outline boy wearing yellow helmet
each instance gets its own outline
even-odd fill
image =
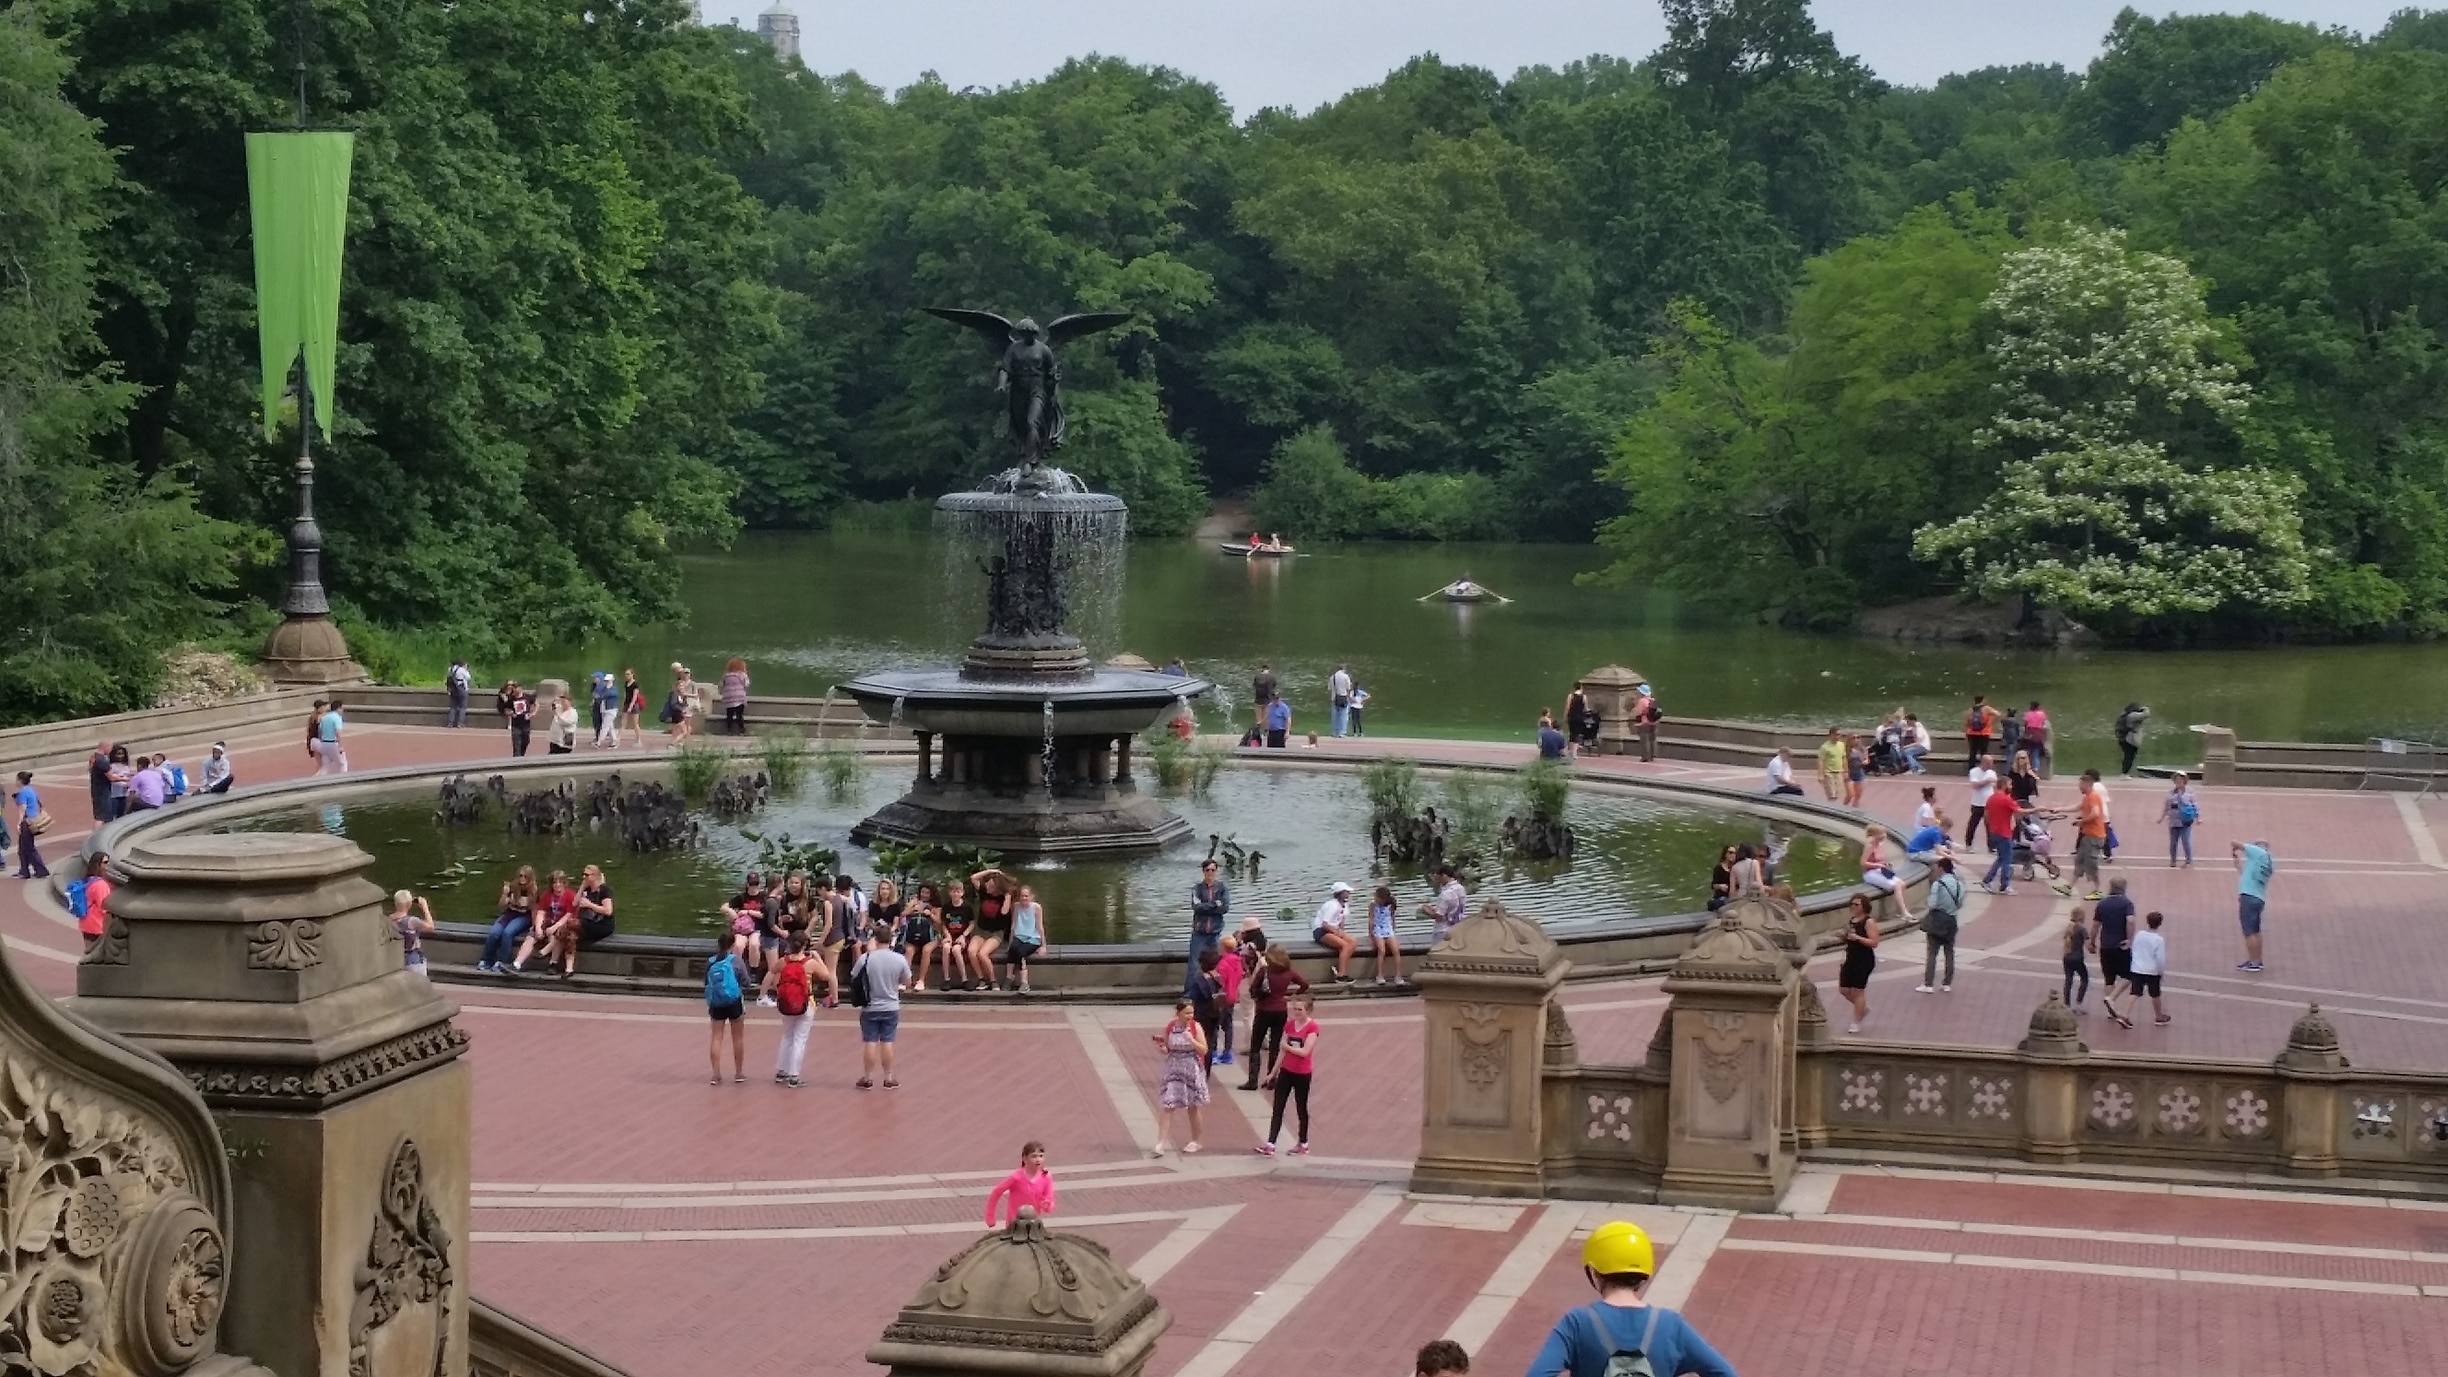
[[[1655,1249],[1644,1231],[1629,1221],[1611,1221],[1591,1230],[1583,1250],[1584,1274],[1598,1293],[1597,1302],[1567,1312],[1557,1323],[1530,1365],[1527,1377],[1672,1377],[1693,1373],[1701,1377],[1735,1377],[1735,1371],[1677,1312],[1647,1306],[1641,1294],[1655,1273]]]

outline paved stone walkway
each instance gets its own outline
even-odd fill
[[[476,1075],[476,1291],[648,1377],[683,1377],[716,1365],[749,1373],[868,1373],[863,1350],[928,1272],[976,1230],[984,1192],[1030,1136],[1047,1140],[1062,1193],[1058,1222],[1100,1239],[1152,1284],[1177,1319],[1149,1370],[1156,1377],[1397,1372],[1426,1338],[1459,1337],[1486,1373],[1520,1372],[1556,1313],[1585,1299],[1575,1240],[1590,1222],[1629,1213],[1652,1228],[1665,1254],[1657,1295],[1683,1307],[1745,1374],[2056,1374],[2088,1367],[2173,1374],[2428,1373],[2448,1347],[2448,1203],[1882,1167],[1809,1167],[1778,1216],[1415,1198],[1400,1188],[1418,1141],[1420,1017],[1401,1000],[1325,1007],[1312,1157],[1258,1158],[1265,1106],[1221,1081],[1199,1156],[1152,1160],[1158,1011],[1144,1008],[910,1008],[903,1025],[903,1089],[857,1092],[854,1020],[822,1015],[802,1091],[768,1082],[776,1029],[769,1013],[750,1022],[751,1085],[706,1085],[704,1021],[693,1002],[459,987]],[[2348,794],[2208,790],[2195,869],[2169,872],[2151,850],[2157,785],[2134,780],[2114,788],[2137,901],[2170,914],[2172,1028],[2125,1032],[2090,1019],[2092,1043],[2266,1059],[2309,998],[2329,1008],[2357,1065],[2448,1067],[2448,1010],[2435,953],[2448,882],[2439,829],[2448,805]],[[1918,939],[1897,940],[1875,982],[1869,1036],[2008,1044],[2054,976],[2064,902],[2041,889],[1985,902],[1962,934],[1967,966],[1951,995],[1916,995]],[[1654,980],[1570,985],[1563,994],[1587,1061],[1637,1058],[1664,1003]],[[54,994],[71,989],[77,940],[64,915],[32,886],[0,885],[0,933],[19,968]],[[2229,837],[2265,835],[2277,844],[2266,975],[2237,974]],[[353,732],[350,754],[361,767],[495,757],[500,733],[387,728]],[[302,727],[235,742],[242,781],[303,774]],[[40,779],[62,826],[45,848],[64,855],[84,799],[81,769]],[[1605,761],[1591,767],[1752,785],[1752,771]],[[1918,782],[1878,780],[1868,802],[1883,817],[1909,816]],[[1444,759],[1518,758],[1505,747],[1371,741]]]

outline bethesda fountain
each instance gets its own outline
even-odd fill
[[[948,494],[937,503],[937,523],[955,543],[984,552],[977,562],[987,584],[986,626],[957,668],[876,672],[841,686],[870,719],[916,734],[917,773],[907,793],[856,825],[853,841],[986,847],[1017,857],[1089,853],[1124,854],[1158,851],[1189,834],[1189,823],[1137,788],[1131,760],[1134,737],[1181,712],[1213,686],[1196,678],[1095,666],[1082,640],[1067,630],[1073,588],[1083,579],[1112,588],[1126,531],[1127,506],[1044,461],[1062,444],[1063,419],[1053,344],[1127,320],[1121,312],[1065,316],[1044,328],[983,312],[938,310],[933,313],[985,332],[998,345],[997,385],[1010,393],[1010,434],[1020,462],[971,491]]]

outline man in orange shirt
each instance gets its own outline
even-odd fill
[[[2108,822],[2106,800],[2099,788],[2099,776],[2096,770],[2086,770],[2078,783],[2079,796],[2076,813],[2077,835],[2073,880],[2079,890],[2087,873],[2090,879],[2089,899],[2096,902],[2100,897],[2100,868],[2106,845]]]

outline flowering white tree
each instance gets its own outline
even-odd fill
[[[2179,260],[2127,247],[2121,230],[2081,230],[2062,244],[2029,247],[2008,256],[1986,306],[1998,331],[1989,351],[2002,376],[2000,407],[1979,440],[2007,457],[1999,488],[1980,511],[1915,532],[1916,555],[1960,566],[1971,589],[1989,597],[2018,594],[2069,612],[2147,617],[2299,605],[2308,598],[2311,566],[2297,511],[2300,481],[2260,467],[2197,468],[2169,455],[2167,437],[2190,426],[2230,431],[2249,405],[2251,389],[2211,352],[2216,337],[2199,282]]]

